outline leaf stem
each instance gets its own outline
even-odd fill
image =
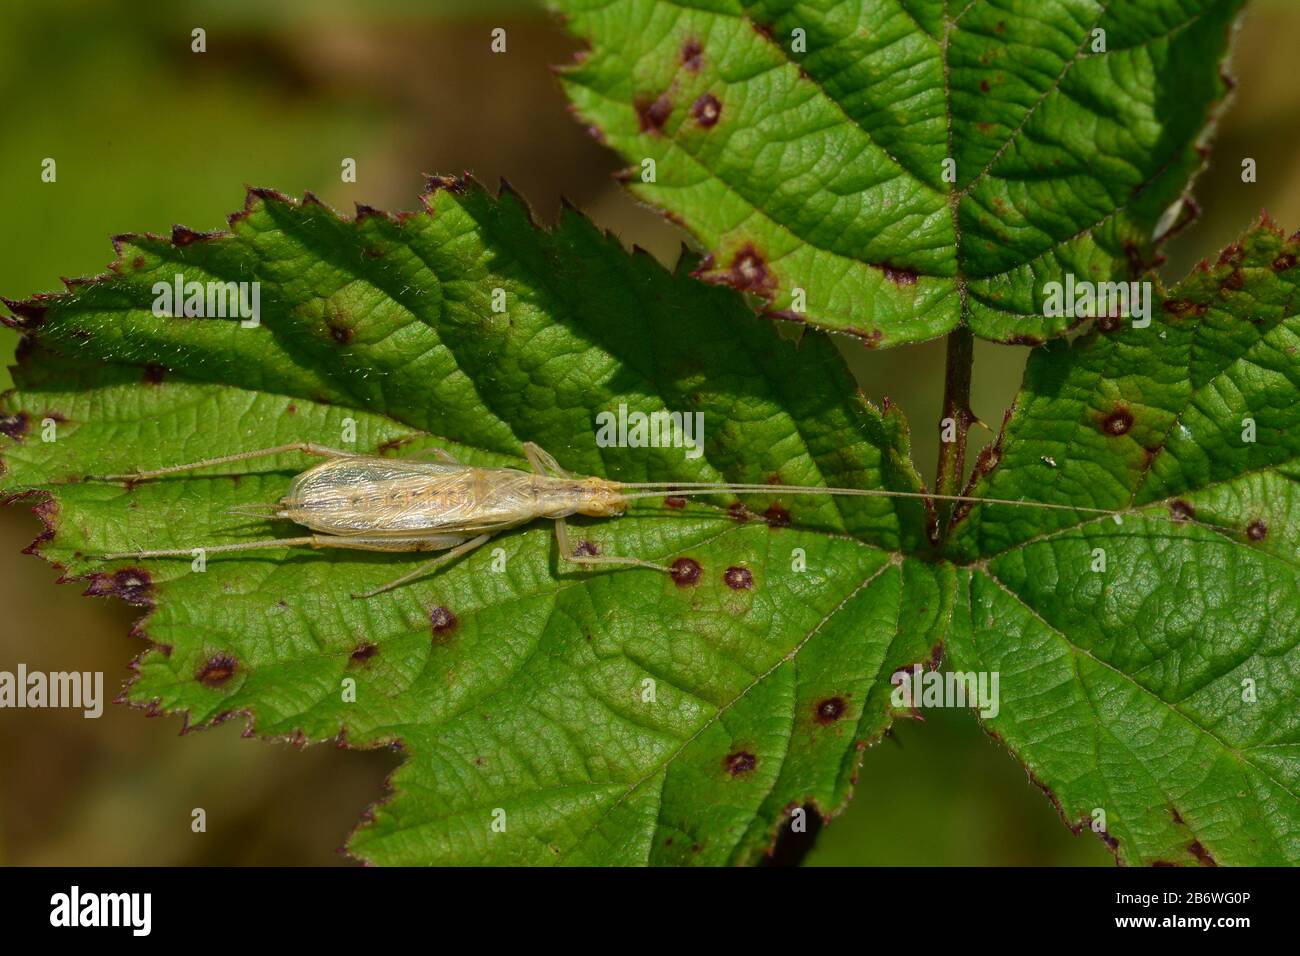
[[[947,421],[952,419],[954,440],[940,442],[935,488],[935,494],[951,496],[959,494],[965,473],[965,456],[968,430],[974,418],[970,408],[970,399],[973,363],[973,335],[968,328],[962,327],[951,332],[947,338],[945,387],[941,428],[941,439],[948,430]],[[940,506],[939,528],[945,527],[951,507],[950,502]]]

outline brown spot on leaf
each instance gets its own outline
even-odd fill
[[[145,366],[143,371],[142,380],[145,384],[156,385],[163,382],[167,374],[167,370],[164,366],[154,363],[150,363]]]
[[[734,590],[743,590],[752,589],[754,584],[752,573],[749,568],[733,566],[725,570],[723,577],[727,586]]]
[[[687,39],[681,50],[680,58],[683,65],[692,72],[698,72],[702,66],[702,46],[697,38],[692,37]]]
[[[4,324],[23,328],[35,328],[43,324],[49,306],[41,304],[41,295],[30,300],[22,301],[17,301],[4,298],[0,299],[21,321],[17,322],[4,318]]]
[[[687,503],[685,497],[675,496],[669,496],[664,499],[665,507],[678,510],[684,509]]]
[[[584,540],[575,546],[574,551],[574,556],[595,556],[600,553],[599,548],[595,543],[589,540]]]
[[[728,506],[728,512],[732,518],[739,522],[747,522],[753,515],[743,503],[738,501]]]
[[[172,242],[175,246],[182,247],[213,238],[219,234],[199,232],[180,225],[174,225],[172,232]]]
[[[1193,841],[1188,848],[1193,857],[1203,866],[1217,867],[1218,864],[1209,852],[1200,841]]]
[[[721,104],[712,94],[706,93],[695,100],[691,108],[691,113],[698,125],[704,128],[710,128],[716,125],[720,116]]]
[[[434,634],[440,636],[448,634],[455,630],[459,622],[455,614],[448,608],[444,606],[436,606],[430,612],[429,617],[432,630]]]
[[[353,662],[364,663],[368,661],[379,652],[379,648],[374,643],[366,642],[362,644],[351,653],[350,658]]]
[[[234,657],[224,653],[218,653],[201,666],[196,674],[196,680],[208,687],[219,687],[232,677],[237,669],[237,662]]]
[[[1131,430],[1134,420],[1130,411],[1124,405],[1117,405],[1102,421],[1102,430],[1107,434],[1117,436],[1124,435]]]
[[[339,322],[331,322],[328,327],[331,337],[340,344],[347,344],[352,340],[354,333],[353,329]]]
[[[918,279],[918,275],[915,271],[903,268],[895,267],[885,263],[881,268],[885,277],[895,284],[901,287],[915,285]]]
[[[675,584],[680,588],[693,587],[699,580],[702,573],[701,565],[696,561],[687,557],[682,557],[675,560],[670,567],[670,574]]]
[[[1177,499],[1170,503],[1169,509],[1172,518],[1176,521],[1186,521],[1192,519],[1195,515],[1195,509],[1191,504],[1181,499]]]
[[[467,191],[467,182],[464,178],[446,175],[431,175],[426,178],[426,189],[431,193],[441,189],[458,195],[463,194]]]
[[[84,594],[88,596],[110,596],[117,597],[131,604],[142,606],[152,604],[152,579],[147,571],[137,568],[126,568],[110,573],[98,573],[93,575]]]
[[[11,416],[0,416],[0,432],[14,440],[21,440],[28,430],[30,423],[30,419],[26,412],[21,411]]]
[[[724,758],[724,766],[728,773],[734,777],[753,771],[757,765],[757,757],[753,754],[744,750],[731,753]]]
[[[844,714],[846,707],[844,699],[837,696],[822,700],[815,706],[814,719],[821,724],[830,724],[840,719]]]
[[[791,522],[791,517],[788,511],[779,505],[774,503],[764,512],[764,517],[770,527],[775,528],[782,528],[790,526]]]
[[[1239,291],[1244,287],[1245,283],[1244,273],[1239,269],[1231,273],[1223,282],[1223,288],[1233,291]]]
[[[980,88],[982,92],[986,93],[990,92],[991,87],[987,79],[983,79],[980,83]]]
[[[634,103],[641,131],[656,134],[661,133],[672,112],[672,102],[665,92],[653,100],[639,99]]]
[[[1261,541],[1268,535],[1268,529],[1262,520],[1256,519],[1247,526],[1246,531],[1248,538],[1253,541]]]
[[[1220,253],[1217,260],[1218,265],[1230,265],[1235,268],[1243,262],[1244,258],[1244,251],[1242,247],[1239,243],[1231,243],[1225,247]]]
[[[1102,332],[1107,333],[1115,331],[1121,327],[1122,323],[1121,317],[1117,314],[1110,314],[1112,315],[1098,316],[1095,320],[1095,324]]]
[[[1040,337],[1028,334],[1015,334],[1007,339],[1007,344],[1019,346],[1024,346],[1035,347],[1044,344],[1045,340]]]
[[[770,290],[772,280],[765,261],[752,244],[746,244],[733,259],[727,282],[738,290],[762,293]]]
[[[1202,316],[1209,309],[1206,305],[1180,299],[1165,300],[1162,305],[1162,309],[1176,318],[1182,319],[1189,313]]]
[[[1274,271],[1279,272],[1287,271],[1297,266],[1297,255],[1289,253],[1285,253],[1278,256],[1272,263],[1272,267]]]

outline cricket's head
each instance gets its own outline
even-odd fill
[[[623,514],[627,507],[627,501],[618,483],[595,477],[589,477],[577,480],[580,503],[576,510],[578,514],[596,517],[611,517]]]

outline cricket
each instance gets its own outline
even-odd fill
[[[672,573],[670,567],[630,556],[581,553],[571,545],[565,518],[575,515],[609,518],[623,515],[633,500],[671,495],[764,494],[911,498],[961,503],[1009,505],[1113,517],[1118,523],[1126,512],[1056,503],[886,490],[787,485],[699,482],[625,482],[571,475],[546,451],[530,441],[522,445],[532,472],[506,467],[478,467],[463,464],[443,449],[428,449],[433,461],[388,458],[336,449],[309,442],[298,442],[127,474],[90,476],[90,480],[140,482],[208,467],[295,452],[326,459],[294,477],[286,495],[264,512],[233,509],[239,513],[291,521],[314,532],[308,535],[201,547],[129,551],[103,555],[104,560],[192,557],[197,549],[210,556],[262,549],[332,548],[387,552],[443,552],[436,557],[374,590],[351,594],[356,599],[369,598],[408,584],[473,551],[503,531],[543,519],[553,522],[559,557],[570,564],[637,567]],[[1179,525],[1191,519],[1167,519]]]

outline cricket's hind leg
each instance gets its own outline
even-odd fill
[[[378,588],[362,593],[354,593],[350,596],[355,599],[366,599],[396,588],[423,576],[438,567],[454,560],[481,546],[491,538],[491,534],[483,534],[461,543],[436,558],[422,564],[412,571],[393,580]]]
[[[149,470],[141,470],[133,473],[90,477],[105,481],[134,481],[147,480],[165,475],[180,473],[205,467],[232,463],[262,457],[267,457],[295,451],[310,455],[322,457],[354,457],[356,453],[307,442],[295,442],[272,447],[205,459],[188,463]]]
[[[302,536],[291,538],[269,539],[232,544],[201,547],[143,550],[105,554],[99,557],[103,560],[136,559],[175,557],[194,557],[198,551],[206,555],[274,548],[315,547],[318,536]]]
[[[455,547],[465,540],[464,534],[445,534],[408,537],[328,535],[317,534],[290,538],[266,539],[220,545],[134,551],[102,555],[101,560],[111,560],[131,558],[192,557],[197,550],[209,554],[231,553],[272,548],[308,547],[315,549],[340,549],[394,552],[441,550]]]
[[[306,547],[317,549],[330,548],[390,552],[409,552],[450,549],[432,560],[372,591],[352,594],[353,598],[368,598],[403,585],[475,549],[490,539],[491,534],[483,534],[468,540],[462,535],[445,534],[409,538],[315,535],[245,542],[205,547],[144,550],[101,555],[102,560],[184,557],[189,558],[200,552],[206,555],[235,553],[263,549]]]

